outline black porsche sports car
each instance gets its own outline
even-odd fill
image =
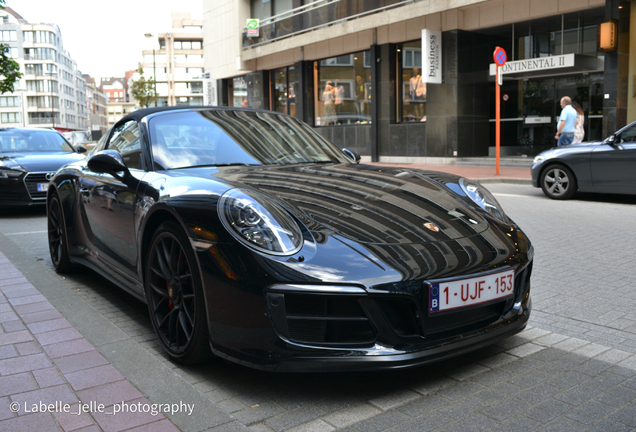
[[[45,204],[48,185],[50,179],[61,166],[85,158],[82,152],[86,152],[86,148],[80,147],[76,150],[65,140],[61,134],[54,130],[30,128],[0,128],[0,206],[26,206],[36,204]]]
[[[571,198],[577,191],[588,192],[624,194],[636,194],[636,122],[633,122],[600,142],[588,142],[560,147],[545,151],[536,156],[531,170],[533,187],[541,187],[546,196],[553,199],[562,200]]]
[[[282,371],[365,370],[412,366],[466,353],[523,330],[531,312],[530,289],[533,249],[528,239],[485,188],[470,180],[442,173],[359,164],[356,153],[338,148],[291,116],[266,111],[235,108],[144,108],[121,119],[87,159],[66,166],[52,179],[47,198],[50,253],[55,267],[61,273],[77,263],[93,269],[147,303],[154,328],[166,352],[176,361],[191,362],[208,358],[211,353],[253,368]]]

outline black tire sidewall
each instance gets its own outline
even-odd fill
[[[210,356],[209,340],[207,326],[207,316],[203,292],[203,287],[200,276],[198,262],[188,239],[183,230],[178,224],[169,221],[161,224],[154,233],[147,249],[148,256],[144,266],[144,289],[151,321],[156,335],[161,345],[170,357],[180,363],[193,363],[205,360]],[[150,276],[150,267],[153,251],[158,239],[167,232],[176,238],[186,255],[192,276],[193,290],[195,294],[194,309],[194,327],[193,336],[184,350],[180,352],[175,352],[165,343],[152,309],[152,301],[149,284]]]
[[[70,262],[68,250],[67,231],[65,223],[65,219],[63,209],[60,198],[57,192],[53,192],[48,204],[49,208],[47,214],[47,229],[48,233],[47,236],[50,256],[54,267],[57,273],[64,273],[69,271],[72,267]],[[60,237],[60,241],[62,244],[59,260],[57,264],[53,258],[53,253],[51,247],[51,240],[50,236],[51,224],[51,218],[50,213],[56,205],[59,212],[59,223],[62,228]]]

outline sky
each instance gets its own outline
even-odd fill
[[[64,48],[77,63],[78,69],[83,73],[95,78],[108,77],[123,77],[126,70],[136,69],[142,58],[142,49],[152,49],[151,39],[145,38],[144,34],[149,33],[154,35],[155,48],[158,48],[156,34],[171,31],[171,12],[191,12],[191,19],[202,19],[202,0],[110,0],[104,1],[56,0],[6,0],[6,6],[11,7],[29,23],[53,23],[58,25],[61,31]]]

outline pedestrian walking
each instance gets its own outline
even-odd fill
[[[582,143],[584,136],[584,112],[580,104],[575,101],[572,101],[572,107],[576,110],[577,114],[577,119],[575,124],[574,137],[572,143]]]
[[[571,144],[574,138],[574,133],[577,116],[577,112],[572,106],[571,97],[565,96],[561,98],[560,104],[562,109],[559,121],[558,130],[554,138],[558,140],[557,145],[559,147]]]

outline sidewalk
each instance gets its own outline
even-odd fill
[[[531,172],[530,167],[520,166],[512,166],[500,165],[500,173],[496,176],[496,167],[493,165],[471,165],[467,164],[445,165],[408,164],[369,163],[373,165],[390,166],[400,166],[425,170],[431,170],[454,174],[476,180],[481,183],[503,183],[524,184],[531,185]]]
[[[152,405],[123,375],[108,362],[16,268],[0,251],[0,368],[0,430],[9,431],[122,431],[126,430],[145,431],[179,431],[162,413],[150,413]]]

